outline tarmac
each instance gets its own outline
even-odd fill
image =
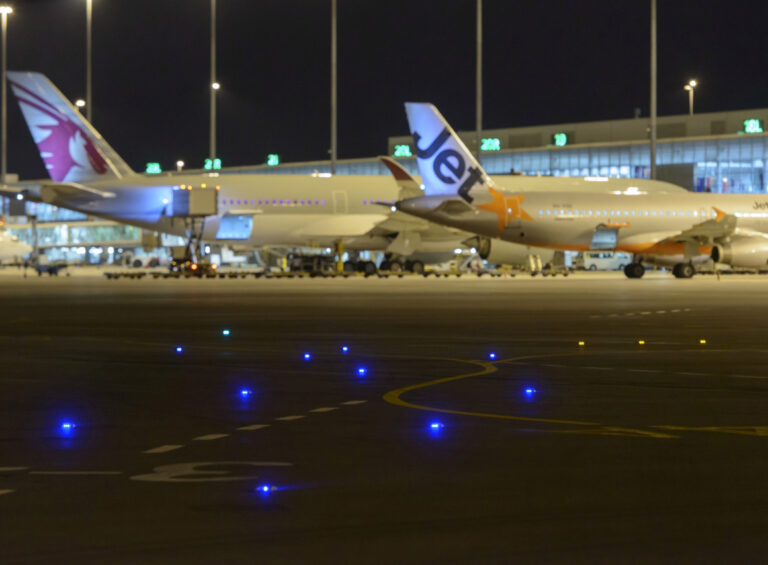
[[[765,368],[768,279],[758,275],[699,276],[683,281],[661,272],[632,281],[617,273],[577,273],[567,278],[499,278],[112,280],[73,269],[72,276],[22,278],[20,270],[1,269],[0,286],[0,563],[194,564],[213,563],[762,563],[768,550],[768,372]]]

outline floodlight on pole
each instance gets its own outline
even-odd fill
[[[219,90],[221,87],[220,83],[216,82],[213,82],[211,86],[213,90]]]
[[[80,109],[87,106],[86,101],[82,99],[77,99],[75,102],[75,106]]]
[[[694,91],[698,84],[696,80],[691,80],[684,86],[684,90],[688,91],[689,95],[689,115],[693,116],[694,110]]]
[[[176,162],[177,172],[182,172],[182,170],[185,165],[184,161],[183,160],[179,160]]]

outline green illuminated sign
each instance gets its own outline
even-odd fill
[[[265,163],[269,166],[274,166],[279,165],[280,161],[279,156],[278,154],[268,154],[267,157],[267,163]]]
[[[566,133],[555,133],[552,137],[552,141],[555,146],[561,147],[567,145],[568,141],[568,137]]]
[[[412,153],[410,145],[404,144],[395,145],[393,155],[395,157],[412,157]]]
[[[205,170],[217,170],[221,169],[221,159],[217,158],[215,158],[212,162],[210,158],[206,159],[205,158],[204,169]]]
[[[145,173],[148,174],[158,174],[162,173],[162,170],[160,164],[156,162],[146,163]]]
[[[499,138],[483,138],[481,140],[481,144],[480,151],[500,151],[501,147],[500,140]]]
[[[764,133],[763,120],[755,119],[748,119],[743,121],[744,127],[744,133]]]

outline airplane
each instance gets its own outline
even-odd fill
[[[450,258],[464,235],[421,222],[405,221],[406,216],[390,209],[398,199],[419,194],[410,180],[395,184],[386,176],[277,175],[200,173],[157,177],[135,173],[98,132],[45,76],[38,73],[8,71],[8,79],[51,179],[3,187],[4,195],[43,202],[154,231],[187,237],[193,250],[200,241],[247,247],[271,246],[332,247],[354,251],[381,251],[408,258],[413,271],[421,271],[425,261]],[[520,248],[502,241],[485,238],[476,246],[490,258],[507,260],[521,255]],[[545,190],[552,183],[530,178],[525,180]],[[615,183],[592,183],[596,190],[614,188]],[[368,261],[362,266],[369,271],[377,267]],[[569,180],[563,180],[557,186],[567,190]]]
[[[7,262],[11,262],[16,263],[24,256],[32,252],[33,248],[31,245],[19,240],[17,236],[13,235],[6,231],[0,230],[0,264]]]
[[[574,190],[559,192],[530,191],[520,177],[507,178],[503,188],[487,175],[435,106],[428,103],[406,103],[405,107],[421,175],[426,188],[425,195],[400,201],[395,205],[398,210],[424,219],[498,240],[552,249],[581,251],[596,250],[622,251],[633,254],[633,261],[623,268],[627,278],[641,278],[645,272],[644,263],[671,265],[676,278],[691,278],[695,272],[694,264],[711,261],[729,264],[735,268],[768,269],[768,198],[764,195],[736,195],[650,190],[656,181],[628,178],[623,189],[601,193]],[[574,186],[586,186],[588,179],[573,179]],[[612,179],[599,180],[608,184]]]
[[[208,242],[244,247],[271,246],[330,247],[342,242],[343,249],[355,251],[382,251],[395,257],[382,267],[398,271],[405,267],[421,273],[425,262],[445,261],[453,257],[456,248],[470,248],[462,242],[472,235],[423,221],[391,210],[392,204],[405,196],[421,194],[418,183],[393,160],[388,165],[402,177],[361,175],[279,175],[199,173],[160,177],[136,174],[108,143],[48,79],[37,72],[7,72],[11,86],[51,179],[3,187],[6,195],[43,202],[146,229]],[[524,246],[505,243],[485,254],[495,260],[522,262],[529,253]],[[206,213],[195,225],[191,224],[187,213],[193,199],[191,192],[208,196]],[[368,261],[363,266],[369,273],[374,264]]]

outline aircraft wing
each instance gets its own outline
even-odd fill
[[[115,193],[86,186],[78,183],[70,182],[66,183],[48,183],[42,185],[40,190],[42,202],[51,203],[60,203],[70,201],[81,203],[88,201],[115,197]]]
[[[678,233],[668,237],[665,241],[711,244],[715,241],[732,235],[736,229],[737,219],[735,215],[728,214],[716,208],[712,208],[716,211],[716,217],[696,224],[689,228]]]

